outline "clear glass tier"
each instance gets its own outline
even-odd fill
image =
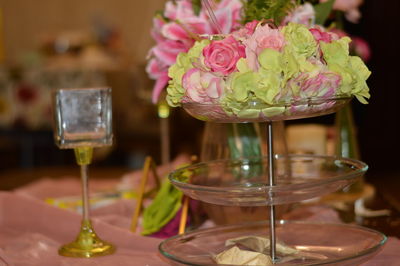
[[[241,104],[239,108],[241,110],[247,110],[243,112],[231,112],[232,110],[220,104],[214,103],[200,103],[192,102],[182,103],[182,107],[192,116],[200,120],[213,122],[226,123],[257,122],[289,120],[325,115],[335,112],[349,102],[353,97],[341,96],[337,96],[330,98],[325,98],[319,97],[295,99],[284,101],[282,101],[272,105],[256,101],[248,101]]]
[[[169,178],[173,184],[191,198],[214,204],[232,206],[260,206],[293,203],[324,195],[337,191],[354,182],[364,174],[368,168],[366,164],[357,160],[330,156],[308,155],[277,155],[274,159],[275,186],[270,186],[268,182],[267,157],[261,158],[232,160],[228,159],[200,163],[179,169],[171,173]]]
[[[285,255],[278,253],[278,261],[273,265],[347,265],[349,266],[358,265],[366,261],[376,254],[387,240],[386,236],[376,231],[358,226],[345,224],[334,224],[311,222],[276,221],[276,234],[278,243],[283,243],[289,247],[297,251],[291,255]],[[232,247],[225,245],[226,240],[239,237],[250,236],[268,237],[268,226],[269,222],[263,221],[259,222],[238,225],[220,226],[207,229],[197,230],[170,238],[162,242],[159,247],[160,253],[173,262],[188,265],[217,265],[213,259],[215,255]],[[264,253],[268,256],[268,250]]]

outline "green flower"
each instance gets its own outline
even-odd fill
[[[368,86],[366,82],[371,73],[361,59],[357,56],[349,56],[349,44],[351,40],[349,37],[344,37],[338,40],[328,43],[321,42],[321,48],[324,58],[328,65],[328,69],[339,74],[341,77],[341,82],[339,90],[339,94],[352,95],[356,96],[359,101],[365,104],[367,103],[366,99],[370,97]]]
[[[168,75],[171,79],[167,88],[167,95],[166,99],[169,105],[173,107],[181,106],[180,105],[181,100],[185,93],[185,90],[182,86],[182,79],[184,75],[189,69],[193,68],[193,62],[200,60],[203,48],[211,42],[208,40],[202,40],[195,43],[193,47],[186,53],[179,53],[176,60],[176,63],[168,69]]]
[[[242,102],[247,101],[250,94],[250,93],[258,88],[258,83],[260,79],[260,77],[257,73],[253,72],[247,72],[243,73],[237,72],[232,74],[231,85],[231,91],[230,95],[235,101]]]
[[[256,97],[264,102],[269,104],[273,104],[275,98],[279,93],[280,92],[282,87],[282,83],[281,72],[277,72],[272,70],[268,70],[260,69],[259,72],[260,79],[259,83],[259,87],[258,87],[254,89],[254,93]]]
[[[274,50],[275,49],[266,48],[259,54],[258,58],[259,64],[260,62],[261,67],[267,70],[271,70],[276,72],[280,72],[284,70],[284,66],[282,58],[282,54],[278,51]]]
[[[343,65],[347,64],[347,63],[349,59],[349,44],[351,41],[351,39],[347,37],[344,37],[340,39],[330,43],[320,42],[321,52],[322,50],[324,60],[329,64],[336,64]]]
[[[297,60],[293,52],[294,51],[287,46],[286,46],[282,54],[282,60],[285,66],[283,70],[284,74],[284,80],[285,82],[297,74],[300,70],[300,64],[302,61]]]
[[[289,23],[287,26],[283,27],[282,32],[284,35],[285,39],[288,44],[287,45],[291,46],[294,52],[296,57],[301,56],[305,56],[303,57],[308,58],[311,56],[316,55],[317,51],[317,43],[311,33],[305,25],[293,23]]]
[[[364,99],[366,98],[370,98],[369,90],[368,86],[366,82],[371,73],[366,66],[360,57],[356,56],[350,56],[350,60],[349,61],[351,69],[355,72],[355,79],[354,86],[352,92],[357,98],[360,102],[365,104],[368,102]]]

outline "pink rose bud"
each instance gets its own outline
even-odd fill
[[[246,30],[248,35],[249,35],[253,34],[259,22],[260,21],[254,20],[253,21],[246,23],[244,27]]]
[[[322,41],[328,43],[330,43],[332,40],[332,35],[330,33],[319,30],[321,29],[316,28],[312,28],[308,30],[312,33],[316,41]]]

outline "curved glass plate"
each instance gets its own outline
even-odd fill
[[[388,238],[381,233],[370,229],[358,226],[345,224],[333,224],[313,222],[281,221],[277,221],[276,226],[276,232],[277,240],[299,251],[294,255],[287,255],[277,254],[279,259],[275,265],[358,265],[366,261],[379,251]],[[172,237],[162,242],[159,247],[160,253],[173,262],[188,265],[217,265],[213,259],[215,255],[230,248],[232,246],[225,246],[225,240],[245,236],[256,236],[268,238],[269,234],[267,221],[258,222],[238,225],[220,226],[207,229],[198,230]]]
[[[354,182],[365,173],[368,167],[365,163],[356,160],[331,156],[307,155],[297,155],[281,156],[277,155],[275,159],[275,186],[270,186],[268,182],[267,158],[228,160],[219,160],[201,163],[178,169],[170,174],[169,178],[173,184],[191,198],[218,205],[239,206],[260,206],[292,203],[320,196],[337,191]]]
[[[245,111],[238,115],[226,113],[224,110],[222,105],[210,103],[196,103],[194,102],[182,103],[182,107],[192,116],[200,120],[214,122],[228,123],[251,122],[260,122],[297,119],[325,115],[335,112],[349,102],[353,97],[340,97],[338,96],[333,98],[322,98],[318,97],[310,98],[303,98],[298,100],[284,101],[271,105],[255,101],[249,101],[243,104],[240,108]]]

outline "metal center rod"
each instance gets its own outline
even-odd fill
[[[267,129],[268,139],[267,137],[268,145],[268,169],[269,185],[270,187],[275,186],[274,169],[274,162],[273,139],[273,132],[272,121],[268,121],[270,122],[267,122]],[[277,261],[276,252],[276,245],[275,222],[275,207],[272,202],[271,202],[270,209],[270,221],[269,225],[270,239],[270,255],[273,262]],[[269,190],[268,192],[268,196],[271,201],[271,200],[273,196]]]

